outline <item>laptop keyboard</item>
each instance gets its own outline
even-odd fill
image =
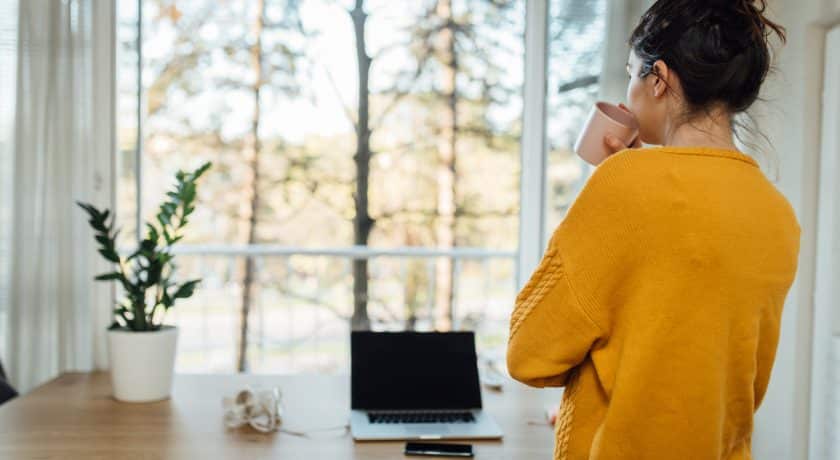
[[[445,412],[429,412],[415,411],[399,412],[389,411],[387,412],[368,412],[369,422],[387,424],[398,423],[471,423],[476,421],[471,411]]]

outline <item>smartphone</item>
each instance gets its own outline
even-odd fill
[[[456,457],[473,457],[473,450],[472,445],[466,444],[421,443],[414,442],[407,442],[405,449],[405,455],[414,456]]]

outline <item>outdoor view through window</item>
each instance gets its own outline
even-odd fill
[[[213,161],[213,167],[199,184],[199,199],[176,258],[181,278],[204,278],[195,295],[169,311],[167,320],[181,328],[177,365],[179,372],[347,372],[350,325],[377,329],[475,329],[481,359],[502,360],[507,336],[507,321],[516,293],[515,279],[519,232],[520,170],[525,42],[525,0],[119,0],[118,209],[125,247],[135,244],[138,218],[150,219],[177,171]],[[569,149],[596,94],[603,42],[605,0],[551,0],[549,7],[549,106],[548,233],[559,221],[587,172]]]

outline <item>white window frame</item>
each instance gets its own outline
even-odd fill
[[[838,377],[836,369],[833,373],[830,368],[840,359],[833,351],[835,335],[840,333],[840,317],[833,307],[839,292],[835,282],[840,274],[840,254],[834,253],[837,249],[833,240],[840,230],[840,210],[836,198],[840,190],[838,183],[840,179],[840,136],[836,129],[840,122],[840,107],[836,104],[840,99],[840,88],[836,83],[840,78],[840,24],[826,33],[823,87],[821,155],[819,169],[819,192],[817,204],[817,239],[812,342],[812,360],[809,455],[810,459],[838,458],[837,443],[832,437],[838,428],[836,418],[838,414],[837,390],[831,387]]]
[[[545,242],[547,141],[546,126],[547,108],[548,34],[549,0],[526,0],[525,57],[523,88],[523,126],[520,156],[521,165],[520,188],[520,216],[515,285],[520,289],[541,260]],[[142,238],[142,201],[143,153],[142,145],[144,108],[142,83],[143,63],[142,36],[143,18],[143,0],[137,0],[138,19],[137,24],[137,107],[135,161],[136,192],[137,202],[135,207],[136,237],[138,241]]]
[[[545,228],[546,210],[547,135],[546,130],[547,107],[548,35],[549,0],[526,0],[525,49],[523,100],[523,126],[520,156],[521,160],[519,241],[516,286],[521,289],[539,263],[544,250],[543,244]]]
[[[547,194],[547,115],[550,0],[525,0],[526,7],[522,126],[520,149],[520,204],[518,246],[516,253],[515,286],[521,289],[541,260],[546,244]],[[135,220],[137,224],[137,240],[142,239],[142,198],[143,158],[142,140],[143,132],[143,91],[142,87],[143,57],[142,51],[143,0],[137,0],[138,19],[137,23],[138,53],[137,71],[138,103],[137,107],[135,165],[137,202],[135,208]],[[611,17],[619,16],[622,24],[627,21],[628,10],[639,10],[639,4],[631,7],[609,4],[608,11]],[[611,74],[613,69],[605,67],[605,74]],[[634,0],[645,5],[648,0]],[[605,60],[613,54],[605,52]],[[623,74],[623,65],[619,72]]]

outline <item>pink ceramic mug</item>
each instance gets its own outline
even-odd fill
[[[611,134],[617,138],[626,145],[632,145],[639,133],[639,123],[632,113],[618,106],[604,102],[597,102],[593,108],[584,128],[581,132],[574,147],[574,152],[587,162],[596,166],[606,159],[612,152],[605,142],[606,135]]]

